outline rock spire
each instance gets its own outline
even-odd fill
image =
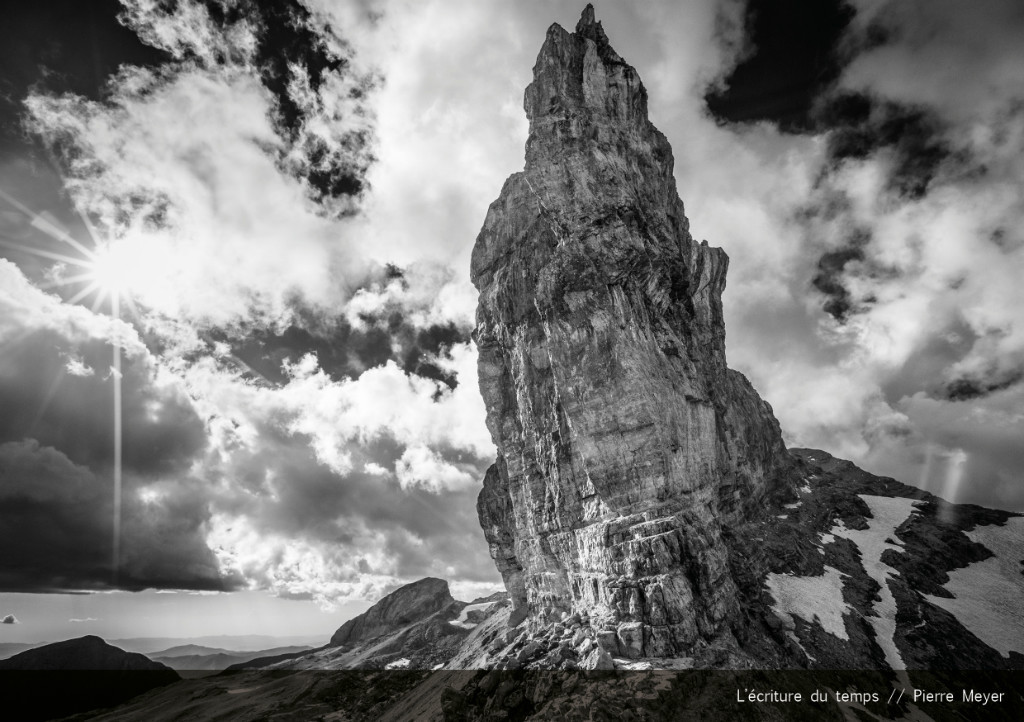
[[[572,34],[557,25],[550,26],[523,101],[530,124],[525,169],[509,177],[489,210],[473,251],[471,277],[480,293],[475,337],[479,350],[479,379],[498,456],[485,478],[477,509],[493,557],[519,612],[538,622],[585,609],[633,656],[665,656],[720,634],[736,603],[721,528],[748,518],[790,463],[773,413],[744,377],[726,366],[721,298],[729,259],[723,251],[693,240],[673,176],[673,156],[667,139],[647,118],[647,93],[636,71],[615,52],[589,4]]]

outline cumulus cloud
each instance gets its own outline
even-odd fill
[[[91,216],[123,262],[133,296],[147,308],[174,317],[220,326],[256,316],[271,324],[287,317],[290,297],[299,296],[321,304],[339,304],[371,271],[339,217],[351,213],[367,163],[370,121],[361,101],[370,80],[351,67],[342,41],[295,2],[279,16],[214,17],[204,5],[178,2],[171,11],[161,4],[142,0],[126,4],[123,20],[149,42],[169,51],[176,60],[157,69],[125,68],[111,81],[109,97],[98,103],[74,96],[31,95],[27,100],[31,128],[60,151],[66,167],[67,186],[78,208]],[[268,32],[296,34],[281,52],[299,52],[298,58],[265,58]]]
[[[325,606],[346,599],[372,597],[425,574],[448,576],[477,584],[494,585],[496,578],[475,514],[476,488],[494,453],[484,422],[485,414],[475,380],[476,351],[470,344],[457,344],[434,362],[460,379],[454,390],[441,382],[404,372],[392,361],[351,378],[331,379],[320,367],[312,354],[287,366],[287,383],[274,387],[252,383],[210,363],[192,365],[185,376],[201,406],[224,421],[211,428],[213,445],[200,473],[219,490],[212,497],[213,514],[208,540],[224,572],[286,596],[312,598]]]
[[[282,143],[269,116],[270,100],[259,82],[247,74],[188,69],[168,77],[153,71],[124,71],[116,96],[106,105],[77,99],[37,97],[29,101],[37,128],[54,139],[66,136],[76,149],[70,188],[83,210],[98,217],[102,226],[111,229],[130,278],[126,282],[139,302],[168,316],[224,325],[256,313],[274,322],[286,315],[288,294],[299,294],[320,302],[337,302],[349,291],[346,280],[367,271],[345,248],[343,227],[317,214],[299,181],[282,173],[269,149],[280,149]]]
[[[843,364],[853,381],[844,390],[862,396],[843,421],[848,438],[861,440],[854,456],[877,469],[955,498],[1016,509],[1024,508],[1018,444],[1000,430],[1014,428],[1021,408],[1017,385],[1024,373],[1024,318],[1019,279],[1024,269],[1022,226],[1024,201],[1020,180],[1024,175],[1024,88],[1016,71],[1024,60],[1018,39],[1024,24],[1016,4],[995,0],[968,8],[958,3],[858,2],[848,39],[853,58],[840,77],[837,93],[857,93],[867,111],[858,129],[866,143],[853,154],[832,142],[833,159],[809,194],[800,222],[805,245],[828,268],[828,292],[842,299],[838,323],[826,318],[818,336],[844,352]],[[848,138],[848,129],[832,130],[830,141]]]

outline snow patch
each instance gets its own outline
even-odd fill
[[[1024,596],[1024,576],[1021,572],[1021,563],[1024,558],[1024,517],[1012,517],[1003,526],[991,525],[978,527],[965,533],[973,542],[980,543],[996,555],[949,573],[949,580],[943,587],[954,595],[954,599],[924,595],[928,601],[952,614],[959,622],[984,643],[1008,658],[1011,651],[1024,652],[1024,609],[1020,601]]]
[[[395,661],[389,663],[385,665],[385,670],[403,669],[407,669],[411,663],[411,660],[407,658],[402,658]]]
[[[895,643],[894,637],[896,629],[896,602],[888,584],[888,578],[896,574],[896,570],[880,561],[886,549],[904,553],[902,546],[896,544],[896,529],[910,517],[919,501],[907,498],[860,495],[861,499],[868,505],[871,515],[867,529],[861,530],[847,528],[841,523],[837,523],[829,534],[848,539],[856,545],[861,555],[862,564],[867,574],[880,585],[879,599],[873,606],[874,616],[869,618],[875,633],[876,639],[885,654],[886,661],[893,670],[905,669],[905,665]]]
[[[843,615],[849,611],[849,607],[843,600],[843,574],[837,570],[826,565],[822,576],[799,577],[789,574],[769,574],[766,581],[768,589],[775,602],[773,609],[782,619],[789,617],[792,624],[794,617],[799,617],[809,622],[817,621],[825,631],[843,640],[849,640],[843,620]]]
[[[802,501],[797,501],[797,502],[789,504],[784,505],[784,508],[793,510],[798,508],[802,505]]]
[[[474,612],[486,613],[491,607],[501,602],[482,602],[484,603],[470,604],[463,608],[458,618],[448,621],[451,625],[465,629],[475,629],[479,623],[470,621],[470,615]]]

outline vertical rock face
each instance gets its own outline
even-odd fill
[[[530,125],[525,170],[510,177],[489,210],[473,251],[471,276],[480,293],[475,337],[480,352],[479,379],[498,456],[485,478],[477,509],[494,559],[518,610],[540,620],[560,612],[585,611],[595,623],[616,630],[620,652],[634,656],[658,656],[678,652],[718,634],[736,602],[720,529],[749,516],[790,462],[772,411],[742,375],[726,367],[721,299],[728,261],[724,251],[693,241],[673,177],[673,156],[667,140],[647,119],[647,93],[635,70],[614,51],[589,5],[572,34],[553,24],[541,49],[524,102]]]

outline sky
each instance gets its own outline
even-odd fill
[[[475,495],[494,454],[476,381],[472,329],[477,295],[468,280],[469,254],[485,213],[508,175],[522,168],[527,126],[521,100],[548,25],[575,26],[582,2],[458,0],[49,1],[22,5],[8,16],[0,43],[0,497],[0,619],[0,641],[38,641],[98,632],[110,637],[204,635],[229,620],[238,633],[307,634],[318,624],[327,632],[398,585],[429,575],[449,579],[456,597],[470,600],[500,587],[475,514]],[[789,445],[816,447],[954,500],[1024,511],[1024,300],[1019,280],[1024,274],[1024,11],[1015,0],[920,0],[595,2],[611,44],[637,69],[649,92],[651,118],[673,144],[677,184],[695,234],[731,256],[725,307],[728,358],[773,406]]]

